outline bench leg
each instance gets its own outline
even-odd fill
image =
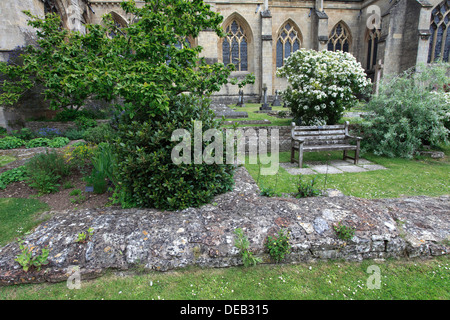
[[[346,160],[347,158],[347,150],[344,150],[343,153],[343,160]]]
[[[296,142],[292,141],[291,141],[291,163],[293,163],[295,158],[295,155],[294,144]]]
[[[299,168],[302,168],[303,162],[303,145],[301,142],[299,145]]]
[[[355,155],[354,164],[358,164],[359,159],[360,147],[360,142],[358,139],[357,143],[357,147],[355,151]]]

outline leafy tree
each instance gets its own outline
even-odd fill
[[[210,6],[199,0],[146,0],[139,8],[133,0],[121,2],[122,8],[134,23],[120,29],[110,16],[105,16],[103,25],[87,25],[85,34],[60,29],[60,19],[55,15],[47,15],[44,20],[28,13],[31,25],[38,29],[38,47],[29,47],[23,57],[23,64],[4,63],[0,65],[0,72],[9,79],[0,85],[0,103],[13,105],[23,92],[37,84],[43,85],[46,99],[50,100],[52,108],[79,108],[89,98],[109,100],[119,98],[124,102],[118,106],[114,126],[117,131],[117,137],[114,145],[118,163],[116,173],[119,182],[116,191],[117,199],[123,204],[162,208],[176,209],[199,205],[208,201],[217,194],[231,189],[233,166],[223,164],[173,164],[170,158],[170,150],[178,143],[171,141],[170,129],[184,128],[193,134],[193,120],[201,120],[204,125],[203,130],[220,127],[205,99],[228,82],[233,65],[225,66],[221,63],[208,64],[200,55],[202,48],[189,46],[187,39],[197,37],[202,30],[212,30],[219,36],[224,36],[221,26],[224,17],[210,10]],[[255,81],[252,74],[239,83],[235,79],[230,82],[241,86]]]

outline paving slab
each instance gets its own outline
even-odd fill
[[[323,174],[336,174],[343,173],[343,171],[337,168],[332,166],[322,165],[314,165],[316,166],[311,166],[310,168],[318,173]]]
[[[299,168],[297,163],[280,163],[280,166],[286,170],[289,174],[294,175],[306,175],[317,174],[317,173],[309,168]]]
[[[364,172],[369,170],[366,170],[366,169],[356,165],[348,165],[344,166],[336,166],[336,168],[345,172]]]

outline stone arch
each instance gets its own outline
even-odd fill
[[[111,15],[115,22],[119,24],[123,27],[127,27],[128,25],[128,23],[126,19],[121,15],[114,11],[111,11],[109,14]]]
[[[346,52],[351,52],[352,40],[352,36],[351,31],[347,24],[342,20],[337,23],[334,26],[331,30],[329,37],[327,50],[332,51],[340,50]]]
[[[288,19],[283,23],[277,31],[276,36],[276,41],[274,47],[274,52],[275,62],[276,68],[281,67],[284,63],[284,59],[288,57],[292,53],[302,48],[303,41],[303,37],[299,27],[292,19]]]
[[[250,71],[254,69],[253,62],[253,33],[251,27],[243,16],[236,12],[234,12],[224,20],[222,25],[223,29],[227,34],[227,36],[218,40],[218,60],[224,64],[233,63],[236,67],[236,71]]]

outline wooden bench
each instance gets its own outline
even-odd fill
[[[300,168],[302,168],[303,162],[303,152],[330,151],[343,150],[343,160],[348,158],[353,159],[355,164],[357,164],[359,159],[360,145],[360,140],[363,138],[350,136],[348,132],[349,123],[347,120],[344,125],[305,126],[297,126],[292,122],[291,135],[291,163],[298,162]],[[351,157],[346,153],[350,150],[355,150],[355,156]],[[299,155],[298,160],[295,157],[295,151],[298,151]],[[357,141],[355,145],[349,143],[351,140]]]

